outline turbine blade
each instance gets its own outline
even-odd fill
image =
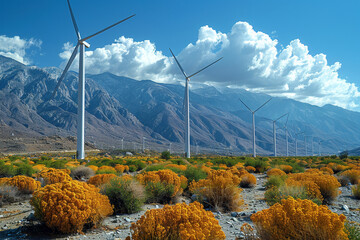
[[[78,43],[75,48],[65,68],[61,75],[55,88],[52,95],[49,100],[53,99],[53,98],[55,95],[57,91],[60,86],[60,85],[66,74],[72,63],[76,56],[78,51],[79,43]]]
[[[239,97],[239,99],[247,109],[251,112],[254,112],[242,101]]]
[[[169,49],[176,62],[183,74],[188,81],[188,78],[182,67],[175,56],[170,48]]]
[[[223,57],[220,58],[212,63],[201,69],[195,73],[189,76],[189,78],[193,77],[194,76],[207,68],[221,60]]]
[[[264,103],[258,108],[254,111],[254,113],[260,109],[269,102],[272,98],[271,98]]]
[[[132,15],[124,19],[109,26],[105,28],[104,29],[97,32],[96,33],[89,36],[85,38],[80,40],[81,41],[85,41],[105,31],[125,21],[135,16],[135,14]]]
[[[284,114],[275,120],[273,121],[276,122],[277,121],[288,114],[289,113],[286,113]]]
[[[289,113],[287,113],[287,119],[285,125],[286,126],[287,126],[289,115]]]
[[[71,7],[70,2],[71,1],[67,0],[71,16],[72,20],[75,30],[78,40],[82,39],[81,38],[79,31],[74,15]]]

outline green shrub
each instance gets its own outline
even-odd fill
[[[289,186],[285,184],[283,184],[279,186],[281,187],[273,187],[269,189],[265,192],[265,201],[266,201],[268,205],[272,206],[276,203],[280,203],[282,199],[287,199],[288,197],[292,197],[295,199],[300,199],[305,200],[303,199],[308,199],[319,205],[323,202],[318,199],[315,199],[310,197],[307,192],[304,186]]]
[[[116,175],[117,174],[116,170],[104,169],[96,171],[96,174],[115,174]]]
[[[206,171],[205,173],[202,169],[191,166],[188,166],[185,172],[184,171],[184,176],[188,179],[188,183],[191,183],[193,180],[198,181],[201,179],[205,179],[207,176]]]
[[[146,202],[151,203],[162,203],[160,204],[170,203],[173,198],[174,192],[174,185],[161,182],[148,182],[145,187],[146,193]]]
[[[0,159],[0,177],[10,177],[15,175],[15,170],[13,166],[11,165],[5,165],[5,161],[1,161]]]
[[[272,175],[272,177],[271,175],[265,184],[266,189],[271,189],[269,188],[275,187],[277,188],[284,184],[285,180],[287,176],[285,175],[279,176],[281,175]]]
[[[16,170],[16,175],[23,175],[31,177],[35,172],[35,171],[32,167],[31,165],[27,164],[20,164]]]
[[[162,159],[169,160],[171,157],[171,155],[169,151],[164,151],[163,153],[162,151],[160,158]]]
[[[145,168],[144,171],[148,172],[153,171],[164,170],[165,168],[164,169],[165,164],[152,164],[154,165],[150,165]]]
[[[258,172],[263,173],[269,165],[268,161],[263,158],[251,158],[247,159],[244,165],[245,167],[247,166],[251,166],[255,168],[256,168],[256,172]]]
[[[129,214],[141,211],[144,203],[145,197],[144,187],[136,181],[132,180],[124,180],[120,178],[113,178],[107,184],[103,185],[101,189],[101,193],[105,195],[109,198],[110,202],[114,207],[114,214]]]

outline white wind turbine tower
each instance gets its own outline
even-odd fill
[[[185,121],[185,153],[187,158],[190,158],[190,123],[189,104],[189,84],[190,78],[194,76],[209,67],[222,59],[222,57],[213,62],[205,67],[196,72],[195,73],[188,76],[184,71],[182,67],[173,53],[171,49],[169,49],[177,64],[181,71],[185,77],[185,100],[184,98],[185,106],[185,110],[186,114]]]
[[[54,91],[50,99],[54,97],[61,83],[70,67],[78,52],[80,46],[79,69],[78,96],[78,107],[77,130],[77,148],[76,159],[84,159],[85,157],[84,145],[85,127],[85,47],[89,48],[90,44],[85,41],[95,36],[131,18],[136,15],[132,15],[116,23],[109,26],[104,29],[82,39],[77,25],[75,19],[69,0],[67,0],[72,20],[75,30],[77,37],[77,44],[62,74],[59,79]]]
[[[297,136],[306,132],[298,132],[300,133],[296,133],[295,136],[295,156],[298,156],[298,143],[297,140],[298,142]]]
[[[288,131],[287,126],[289,115],[288,113],[286,122],[284,126],[286,139],[286,156],[288,157],[289,156],[288,147]]]
[[[282,118],[283,117],[287,115],[289,113],[285,113],[287,114],[284,114],[276,119],[277,120],[273,120],[273,134],[274,150],[274,154],[275,158],[277,156],[276,147],[276,122]]]
[[[244,105],[252,114],[252,118],[253,132],[253,157],[256,157],[256,146],[255,139],[256,141],[255,136],[255,113],[259,110],[272,99],[273,98],[271,98],[264,103],[254,111],[252,111],[239,97],[239,99]]]

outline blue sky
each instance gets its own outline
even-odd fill
[[[89,59],[89,72],[96,73],[103,71],[109,71],[119,75],[126,74],[125,69],[130,69],[128,76],[137,79],[149,78],[161,82],[173,82],[180,78],[178,70],[172,66],[168,47],[172,48],[189,72],[195,71],[197,66],[204,65],[222,54],[225,57],[223,63],[198,78],[197,81],[215,85],[230,85],[290,98],[319,105],[330,103],[350,109],[359,110],[359,96],[358,92],[360,68],[359,49],[359,35],[360,17],[359,13],[360,1],[270,1],[266,0],[230,1],[122,1],[114,0],[96,1],[72,0],[71,2],[80,31],[83,37],[91,34],[133,13],[137,14],[134,18],[90,40]],[[7,37],[1,44],[5,45],[16,36],[25,42],[17,54],[21,55],[26,63],[42,67],[49,66],[63,66],[71,51],[72,44],[76,44],[76,37],[65,0],[0,1],[0,36]],[[295,63],[293,58],[282,64],[276,62],[284,48],[291,46],[293,56],[298,49],[307,53],[296,57],[299,61]],[[125,58],[114,53],[125,46],[127,52],[135,51]],[[244,36],[254,37],[257,46],[247,45],[249,41],[240,42]],[[133,63],[129,64],[138,51],[149,52]],[[100,59],[106,49],[112,60],[107,62]],[[311,64],[308,67],[293,71],[300,64]],[[115,65],[113,69],[100,65],[104,62]],[[311,65],[314,60],[322,62],[326,59],[326,64]],[[6,53],[6,47],[0,45],[0,52]],[[281,73],[275,69],[287,65]],[[241,65],[242,71],[231,71]],[[259,56],[271,56],[258,61]],[[320,67],[322,74],[313,72]],[[206,45],[213,51],[204,51]],[[264,38],[259,32],[264,33],[269,39]],[[120,57],[123,64],[115,62]],[[231,79],[222,83],[221,78]],[[250,56],[243,57],[248,51]],[[249,60],[254,63],[247,66]],[[124,72],[115,69],[124,68]],[[262,49],[263,42],[267,47]],[[299,42],[291,42],[298,38]],[[274,47],[278,50],[274,54]],[[231,65],[235,61],[238,65]],[[239,21],[243,23],[236,25]]]

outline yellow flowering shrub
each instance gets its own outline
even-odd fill
[[[257,235],[263,240],[269,240],[274,239],[285,240],[290,239],[294,240],[313,239],[322,239],[333,240],[348,239],[347,235],[344,231],[344,225],[346,218],[344,215],[339,215],[330,211],[327,206],[321,205],[319,206],[309,200],[293,199],[291,196],[290,198],[281,200],[281,204],[277,203],[269,208],[256,213],[250,217],[253,222],[257,231]]]
[[[153,171],[147,172],[140,174],[137,175],[137,179],[143,184],[145,185],[150,182],[155,183],[162,182],[160,183],[170,184],[174,186],[174,191],[173,196],[178,195],[176,194],[181,194],[183,190],[181,187],[181,178],[174,172],[170,170],[166,169],[165,170]]]
[[[246,171],[248,171],[250,173],[254,173],[256,170],[256,168],[252,166],[247,166],[245,167]]]
[[[333,175],[334,173],[334,172],[331,168],[327,167],[321,167],[320,170],[321,171],[325,174],[328,174]]]
[[[273,175],[277,175],[279,176],[286,175],[286,173],[280,169],[276,168],[273,168],[267,171],[267,176],[269,177]]]
[[[280,170],[284,171],[286,174],[291,172],[293,168],[292,166],[288,165],[281,165],[279,166]]]
[[[39,172],[36,176],[38,178],[43,178],[46,185],[56,183],[68,181],[72,180],[72,179],[69,174],[70,174],[70,170],[68,169],[60,169],[50,168],[46,168]]]
[[[360,170],[352,169],[351,170],[347,170],[342,173],[341,174],[341,175],[346,177],[351,183],[352,184],[357,184],[360,179]]]
[[[213,171],[211,168],[204,165],[202,167],[201,165],[201,170],[208,174],[212,171]]]
[[[288,176],[289,181],[293,180],[294,181],[298,181],[303,182],[312,181],[318,186],[322,196],[324,200],[328,202],[333,200],[339,195],[339,191],[338,189],[341,185],[335,177],[330,175],[324,174],[317,169],[317,171],[301,173],[292,174]]]
[[[250,174],[247,174],[241,177],[240,187],[245,188],[251,188],[256,186],[257,181],[255,176],[249,173]]]
[[[114,174],[99,174],[97,175],[96,175],[90,178],[87,182],[89,184],[96,185],[94,186],[99,186],[103,184],[107,183],[113,178],[118,177]]]
[[[2,177],[4,178],[0,178],[0,185],[5,185],[8,181],[10,178],[8,177]]]
[[[335,174],[341,171],[344,171],[347,167],[348,166],[341,165],[334,163],[328,163],[327,166],[328,167],[332,169]]]
[[[38,165],[34,165],[32,168],[37,171],[41,171],[47,168],[44,164],[36,164]]]
[[[94,165],[90,165],[86,167],[92,168],[91,169],[95,172],[97,172],[98,168],[98,167]]]
[[[240,210],[243,201],[240,194],[242,189],[237,187],[240,183],[241,179],[237,176],[233,174],[229,171],[223,170],[216,170],[218,171],[213,171],[208,175],[206,179],[199,180],[198,182],[193,181],[189,187],[190,192],[196,194],[198,200],[204,204],[211,206],[213,208],[224,211],[235,211]]]
[[[205,211],[200,203],[195,202],[188,205],[184,203],[178,204],[172,206],[166,205],[161,209],[156,209],[148,210],[137,222],[132,224],[131,229],[133,240],[175,239],[188,240],[194,239],[201,240],[208,240],[206,239],[219,240],[226,239],[226,237],[213,213],[209,211]],[[131,240],[128,236],[127,240]]]
[[[126,165],[116,164],[116,166],[114,167],[117,172],[121,174],[125,171],[128,172],[129,170],[129,166]]]
[[[307,194],[310,199],[317,199],[321,201],[323,201],[324,200],[320,190],[320,187],[313,181],[309,180],[305,180],[297,181],[292,178],[288,178],[285,182],[287,186],[301,186],[305,188]]]
[[[33,192],[41,187],[41,183],[40,182],[33,179],[33,178],[21,175],[19,175],[8,179],[5,183],[7,185],[13,186],[17,188],[22,193],[33,193]],[[0,183],[1,185],[1,181]]]
[[[50,228],[65,233],[78,232],[82,232],[85,224],[96,227],[103,218],[113,213],[112,207],[107,197],[99,193],[99,189],[86,183],[77,181],[68,181],[49,185],[48,185],[34,192],[33,196],[29,203],[35,208],[35,215],[38,219],[46,224]]]
[[[104,165],[106,166],[102,166],[98,168],[97,172],[100,173],[114,173],[114,174],[116,173],[116,169],[114,167],[108,166]]]

